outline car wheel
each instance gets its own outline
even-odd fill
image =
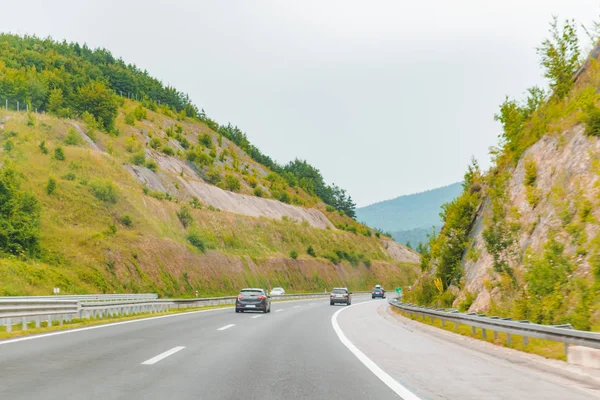
[[[330,305],[333,306],[335,304],[332,302],[330,302]]]
[[[240,310],[236,308],[235,311],[237,313],[239,313]]]

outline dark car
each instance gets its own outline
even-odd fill
[[[379,287],[375,287],[372,291],[372,299],[376,298],[377,297],[381,298],[385,298],[385,291],[383,288]]]
[[[243,312],[247,310],[254,311],[261,311],[265,313],[270,312],[271,308],[271,302],[270,297],[263,289],[255,288],[246,288],[242,289],[236,299],[235,309],[236,313]]]
[[[351,296],[352,292],[349,292],[347,288],[334,288],[330,294],[330,305],[333,305],[337,303],[343,303],[347,305],[351,305]]]

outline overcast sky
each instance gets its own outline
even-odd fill
[[[489,166],[488,148],[496,144],[500,127],[492,118],[506,94],[520,98],[527,87],[544,84],[535,49],[548,34],[548,24],[553,14],[587,24],[599,18],[600,4],[591,0],[459,0],[447,1],[315,0],[113,1],[85,1],[77,0],[29,1],[0,0],[0,30],[87,43],[91,47],[103,47],[187,94],[217,122],[237,124],[262,151],[282,163],[297,158],[305,159],[321,170],[326,180],[347,189],[359,206],[460,181],[472,154],[485,167]]]

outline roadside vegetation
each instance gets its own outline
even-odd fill
[[[465,262],[477,262],[481,250],[472,246],[475,218],[483,218],[482,236],[485,250],[493,260],[490,278],[484,281],[485,290],[493,294],[489,314],[530,320],[537,323],[554,324],[571,323],[576,329],[593,330],[600,328],[600,262],[600,236],[588,237],[588,232],[595,231],[594,211],[600,208],[598,197],[589,193],[577,192],[567,193],[557,184],[548,195],[538,187],[538,171],[541,166],[532,157],[524,157],[525,151],[545,135],[559,135],[581,123],[590,137],[600,135],[600,113],[599,108],[600,62],[593,58],[583,59],[576,23],[570,19],[561,23],[556,17],[550,24],[550,36],[537,50],[544,73],[549,82],[549,91],[534,86],[527,90],[525,99],[521,101],[506,97],[495,118],[503,127],[498,146],[492,148],[493,164],[489,171],[481,172],[473,162],[465,177],[464,192],[459,198],[443,207],[444,227],[422,249],[422,274],[413,290],[405,292],[406,300],[424,305],[468,309],[478,294],[466,292],[463,274]],[[523,226],[520,221],[523,212],[536,213],[540,203],[549,199],[561,224],[550,230],[540,251],[520,248],[518,241],[523,232],[533,232],[537,225]],[[507,185],[520,161],[524,167],[523,183],[529,211],[510,206]],[[597,45],[598,35],[591,31],[592,45]],[[583,273],[582,264],[589,267],[593,273]],[[485,215],[477,213],[484,204],[487,211]],[[598,165],[592,165],[599,172]]]

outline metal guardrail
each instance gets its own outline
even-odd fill
[[[7,331],[11,332],[14,324],[19,323],[24,331],[33,323],[37,329],[41,326],[42,320],[47,321],[46,326],[52,326],[55,321],[61,325],[66,321],[71,322],[74,317],[82,319],[91,318],[105,318],[143,314],[151,314],[171,311],[169,310],[232,304],[235,304],[236,296],[204,298],[176,299],[158,299],[156,294],[144,294],[140,295],[95,295],[12,297],[0,297],[0,326],[6,326]],[[325,293],[296,294],[277,296],[273,296],[271,300],[276,302],[286,300],[327,298],[330,292]],[[370,292],[354,292],[354,295],[370,294]]]
[[[432,322],[437,318],[441,320],[444,327],[446,321],[453,321],[458,329],[458,324],[464,324],[472,327],[474,335],[477,328],[481,328],[482,338],[487,338],[487,330],[492,331],[496,339],[499,331],[507,334],[507,343],[511,344],[511,335],[523,336],[524,340],[524,345],[527,346],[529,337],[549,340],[564,343],[566,353],[570,344],[600,349],[600,333],[576,330],[569,324],[559,325],[542,325],[523,320],[515,320],[482,314],[470,313],[461,313],[453,309],[437,309],[409,304],[401,302],[396,299],[390,299],[388,304],[409,313],[411,317],[415,315],[420,315],[424,321],[426,316],[430,317]]]
[[[158,295],[154,293],[146,293],[142,294],[99,294],[77,295],[64,295],[42,296],[6,296],[0,297],[0,302],[6,301],[25,300],[76,300],[88,302],[99,302],[125,300],[146,300],[157,299]]]

